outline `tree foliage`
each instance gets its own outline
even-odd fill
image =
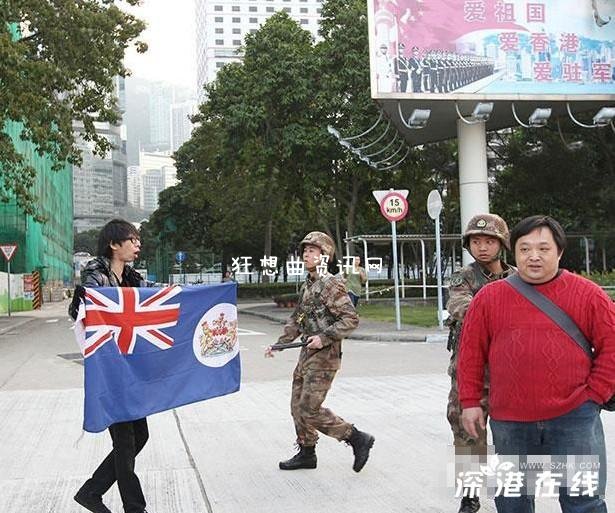
[[[48,1],[44,0],[5,0],[0,11],[0,121],[5,127],[14,123],[20,129],[20,140],[31,142],[39,155],[48,154],[54,162],[55,170],[60,169],[65,162],[80,163],[80,153],[74,144],[73,121],[83,126],[82,135],[85,140],[93,143],[100,154],[110,150],[110,142],[95,132],[95,122],[117,122],[119,118],[114,87],[114,78],[128,74],[122,62],[126,48],[134,43],[139,51],[146,51],[146,44],[134,41],[144,28],[143,22],[122,11],[113,0]],[[0,201],[7,201],[13,194],[26,213],[36,214],[35,199],[30,190],[37,175],[7,133],[0,130]],[[132,5],[138,4],[138,0],[125,0]]]
[[[569,127],[566,136],[570,141],[575,141],[575,149],[569,149],[562,141],[557,131],[547,129],[539,131],[517,130],[499,133],[502,168],[496,175],[491,191],[494,210],[501,213],[512,225],[527,215],[546,214],[556,218],[568,232],[587,233],[610,230],[615,222],[615,209],[612,199],[615,192],[615,137],[609,129],[575,130]]]

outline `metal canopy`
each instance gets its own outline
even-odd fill
[[[373,100],[379,105],[398,131],[411,146],[441,141],[457,137],[457,122],[458,118],[455,107],[455,102],[449,99],[435,100],[431,99],[404,98],[399,95],[392,94],[387,97],[381,97]],[[569,101],[574,114],[581,113],[596,114],[602,107],[614,104],[612,97],[597,101],[579,101],[578,97],[572,97],[559,101],[554,101],[547,97],[539,101],[527,99],[521,94],[517,101],[481,98],[482,95],[476,94],[473,100],[459,100],[457,103],[462,114],[470,116],[477,102],[494,102],[494,109],[486,124],[486,130],[490,131],[519,126],[512,113],[512,106],[513,102],[521,120],[526,121],[536,108],[552,108],[552,114],[548,125],[557,127],[557,119],[565,120],[569,119],[565,104]],[[400,103],[402,111],[407,120],[414,109],[430,109],[432,113],[426,127],[419,129],[409,129],[402,123],[398,111]]]
[[[343,240],[347,243],[357,243],[365,241],[378,245],[385,245],[391,242],[392,238],[391,234],[371,234],[367,235],[359,235],[348,237]],[[398,234],[397,238],[399,242],[408,241],[433,240],[435,241],[435,234]],[[441,234],[441,238],[444,240],[461,240],[462,234]]]

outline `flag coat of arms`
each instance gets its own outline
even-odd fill
[[[236,392],[240,385],[240,364],[236,299],[237,286],[234,282],[219,285],[157,288],[85,288],[85,303],[81,304],[75,332],[84,358],[85,377],[84,430],[91,432],[101,432],[114,423],[139,419],[152,414],[202,400]]]

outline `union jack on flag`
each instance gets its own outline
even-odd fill
[[[208,286],[177,286],[158,289],[118,287],[85,288],[85,301],[81,303],[74,331],[84,357],[84,430],[91,432],[100,432],[114,423],[140,419],[151,414],[238,391],[240,384],[240,361],[236,302],[237,286],[234,282]]]
[[[117,301],[98,291],[90,288],[86,289],[85,318],[84,317],[85,337],[82,348],[84,358],[88,358],[106,343],[112,340],[116,341],[121,354],[133,354],[138,338],[163,350],[172,347],[174,342],[173,338],[164,333],[162,329],[176,326],[179,317],[180,303],[167,303],[181,292],[181,287],[175,286],[162,289],[153,295],[141,300],[139,288],[118,288],[118,297]]]

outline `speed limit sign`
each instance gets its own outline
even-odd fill
[[[387,192],[380,202],[380,211],[385,218],[391,222],[399,221],[405,218],[408,213],[408,203],[405,196],[401,193],[397,191]]]
[[[397,256],[397,241],[396,222],[405,218],[408,213],[408,203],[406,199],[409,193],[409,190],[396,190],[391,188],[387,191],[377,190],[372,191],[374,198],[378,201],[382,215],[391,223],[391,232],[393,263],[393,268],[397,272],[393,272],[395,299],[395,308],[396,326],[397,330],[401,330],[401,317],[399,295],[399,284]]]

